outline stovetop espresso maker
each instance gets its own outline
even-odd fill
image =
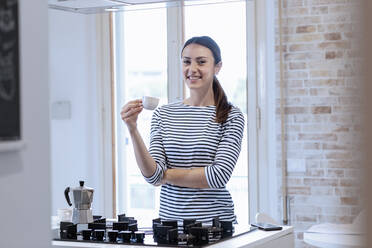
[[[70,200],[69,192],[72,191],[74,205],[72,217],[72,222],[75,224],[85,224],[93,222],[93,217],[92,213],[91,204],[93,200],[93,195],[94,189],[92,188],[84,187],[84,181],[79,181],[81,187],[77,187],[73,188],[67,187],[64,192],[65,198],[70,207],[72,204]]]

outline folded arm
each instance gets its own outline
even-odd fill
[[[233,170],[238,159],[241,148],[241,144],[244,128],[244,117],[240,112],[238,115],[227,123],[225,127],[225,131],[221,140],[218,146],[216,155],[213,163],[207,167],[203,167],[187,169],[168,169],[164,172],[162,182],[184,187],[197,188],[224,188],[231,177]]]

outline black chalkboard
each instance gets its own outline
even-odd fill
[[[20,101],[19,50],[18,10],[18,0],[0,0],[0,141],[19,140],[21,139],[20,110]]]

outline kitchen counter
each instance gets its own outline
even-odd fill
[[[204,247],[217,248],[235,247],[238,248],[277,248],[279,247],[294,248],[294,235],[292,226],[284,226],[282,230],[278,231],[263,231],[258,229],[242,235],[234,237],[230,239],[206,246]],[[82,247],[89,248],[93,247],[112,248],[138,248],[148,247],[150,246],[135,245],[127,244],[113,244],[91,243],[80,242],[66,241],[52,241],[53,247],[57,248],[64,247],[68,248],[73,247]],[[170,247],[168,246],[155,246],[158,247]]]

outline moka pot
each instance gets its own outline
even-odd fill
[[[73,207],[72,222],[75,224],[85,224],[93,222],[93,217],[92,213],[91,204],[93,200],[93,195],[94,189],[92,188],[84,187],[84,181],[79,181],[81,187],[77,187],[73,188],[67,187],[64,192],[65,198],[70,207],[72,204],[70,200],[69,192],[72,192],[74,208]]]

